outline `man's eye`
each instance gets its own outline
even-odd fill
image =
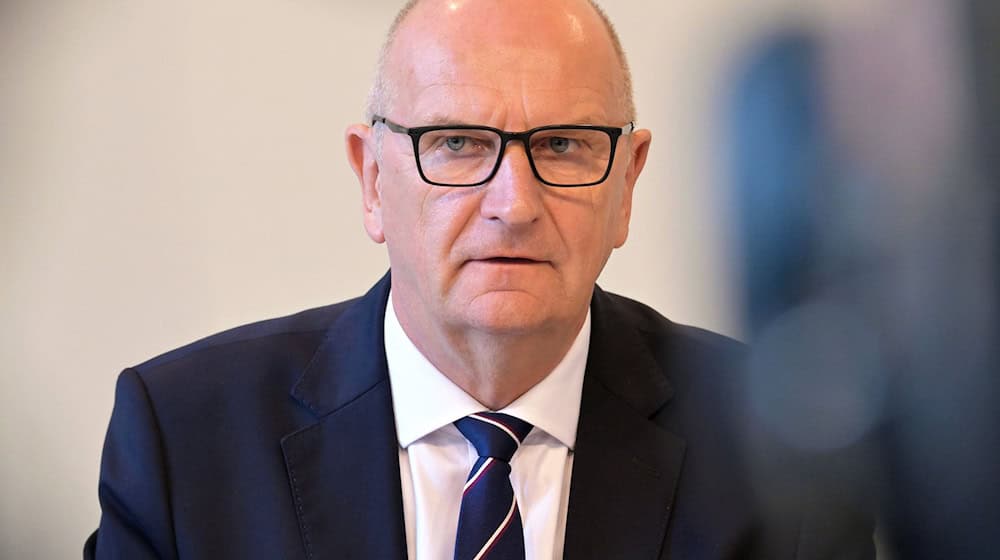
[[[452,136],[445,139],[445,144],[450,150],[455,151],[459,151],[464,148],[467,142],[467,138],[462,136]]]
[[[571,145],[571,140],[567,138],[563,137],[553,137],[548,140],[549,149],[556,153],[564,153],[570,149]]]

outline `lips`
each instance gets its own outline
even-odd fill
[[[492,265],[497,266],[533,266],[551,264],[550,261],[526,256],[498,255],[496,256],[484,256],[472,257],[465,261],[468,264]]]
[[[544,261],[521,257],[490,257],[492,258],[481,259],[477,259],[485,262],[499,264],[537,264]]]

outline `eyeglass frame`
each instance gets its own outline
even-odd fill
[[[371,127],[381,123],[394,133],[408,134],[412,141],[418,172],[422,180],[430,185],[457,188],[482,186],[492,180],[499,169],[508,143],[513,140],[520,140],[525,147],[525,153],[534,176],[542,183],[557,188],[575,188],[595,186],[606,181],[612,169],[619,139],[632,133],[635,129],[634,120],[621,127],[613,127],[593,125],[547,125],[520,132],[513,132],[482,125],[435,125],[415,127],[406,127],[379,115],[373,115]],[[543,178],[538,171],[531,153],[529,141],[532,135],[547,130],[566,130],[590,130],[604,132],[609,136],[611,143],[607,168],[601,178],[592,182],[571,185],[553,183]],[[486,178],[476,183],[458,184],[430,181],[423,170],[419,154],[419,140],[423,134],[440,130],[476,130],[489,131],[497,134],[501,140],[495,165]]]

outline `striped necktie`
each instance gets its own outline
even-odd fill
[[[532,428],[531,424],[506,414],[481,411],[458,420],[454,424],[477,450],[479,457],[472,469],[464,487],[455,548],[454,560],[490,560],[525,559],[522,522],[510,479],[511,467],[509,463],[514,453]]]

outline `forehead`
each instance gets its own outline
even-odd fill
[[[428,118],[442,112],[454,118],[549,120],[556,118],[582,120],[622,120],[622,71],[604,25],[586,2],[535,2],[476,0],[469,3],[431,1],[421,4],[400,28],[390,54],[387,70],[394,90],[394,108],[409,115]]]

